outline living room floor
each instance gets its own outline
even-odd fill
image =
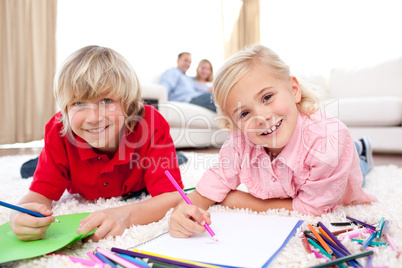
[[[373,155],[374,161],[375,166],[383,165],[395,165],[402,168],[402,154],[379,154],[377,153]],[[39,154],[42,148],[38,147],[32,148],[16,148],[4,149],[0,149],[0,156],[22,155],[29,154]],[[208,153],[213,154],[219,152],[219,148],[202,148],[198,149],[194,148],[187,148],[185,149],[177,149],[177,151],[182,152]]]

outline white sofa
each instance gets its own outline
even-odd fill
[[[218,125],[217,118],[217,114],[203,107],[188,103],[168,101],[168,94],[166,88],[157,84],[142,84],[142,97],[146,103],[153,104],[157,107],[159,111],[166,119],[170,126],[170,132],[176,148],[195,148],[216,147],[220,147],[228,137],[228,133],[221,130]]]
[[[372,66],[364,68],[349,70],[336,68],[331,70],[329,78],[321,77],[303,77],[309,82],[317,85],[325,90],[328,97],[325,107],[325,111],[338,118],[348,126],[354,138],[359,138],[363,136],[370,136],[374,152],[381,153],[393,153],[402,154],[402,57]]]
[[[402,57],[362,69],[347,70],[343,69],[333,69],[328,77],[318,76],[300,77],[325,91],[328,98],[324,107],[325,112],[340,119],[348,126],[354,139],[364,136],[370,136],[374,152],[381,153],[395,153],[402,154]],[[158,105],[158,109],[171,126],[171,134],[177,148],[193,147],[220,147],[227,138],[227,133],[219,129],[217,121],[217,114],[198,106],[186,103],[167,101],[167,91],[164,87],[157,84],[146,84],[142,86],[143,98],[147,100],[154,100]]]

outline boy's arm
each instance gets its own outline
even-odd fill
[[[273,209],[284,208],[287,210],[293,210],[292,203],[292,198],[282,199],[277,198],[269,199],[265,199],[265,200],[257,198],[248,193],[239,190],[235,190],[230,192],[227,196],[221,203],[221,205],[230,207],[231,208],[246,208],[250,209],[254,211],[261,212],[267,211],[269,209]]]
[[[168,210],[176,206],[182,199],[182,198],[178,192],[167,192],[141,202],[103,210],[92,213],[87,217],[81,221],[79,229],[76,231],[80,234],[85,234],[98,227],[94,234],[89,238],[96,241],[109,236],[121,235],[125,229],[129,228],[134,225],[144,225],[161,220],[166,214]]]
[[[55,219],[52,215],[53,213],[51,209],[52,200],[38,193],[30,191],[17,203],[22,207],[38,212],[46,217],[45,218],[37,217],[32,216],[25,213],[15,211],[11,212],[9,220],[10,220],[10,226],[12,230],[16,235],[20,239],[26,241],[36,240],[41,239],[45,236],[47,228],[53,223]]]

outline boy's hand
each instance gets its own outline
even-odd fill
[[[120,235],[129,227],[129,213],[122,207],[118,207],[114,208],[111,208],[91,213],[91,214],[82,220],[81,219],[80,225],[77,231],[78,234],[86,234],[98,227],[94,234],[88,237],[88,239],[92,239],[95,243],[96,242],[103,238],[106,238],[110,236],[114,237],[115,236]]]
[[[204,223],[211,224],[210,213],[193,205],[189,205],[183,202],[176,207],[172,213],[170,221],[169,233],[174,237],[183,238],[189,237],[195,233],[202,233],[206,231]]]
[[[44,204],[32,203],[24,204],[19,206],[30,210],[35,211],[47,217],[42,218],[29,215],[28,214],[15,211],[12,212],[10,216],[10,225],[11,229],[16,235],[18,239],[25,241],[31,241],[41,239],[45,237],[46,231],[52,222],[53,223],[56,219],[52,216],[53,212]]]

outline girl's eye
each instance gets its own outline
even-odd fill
[[[241,112],[239,115],[239,119],[241,119],[248,115],[249,112],[243,111],[245,112]]]
[[[272,94],[268,94],[263,97],[263,101],[264,103],[269,100],[272,96]]]
[[[113,102],[113,100],[112,99],[104,98],[106,99],[102,99],[101,102],[101,103],[105,104],[109,104]]]

